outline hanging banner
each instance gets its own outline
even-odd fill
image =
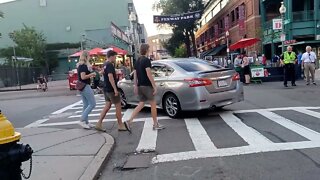
[[[225,26],[225,31],[228,31],[229,29],[229,16],[225,16],[224,20]]]
[[[239,34],[240,36],[244,36],[245,34],[245,7],[244,5],[240,5],[239,8]]]
[[[197,11],[193,12],[181,14],[167,15],[154,15],[153,18],[154,23],[175,23],[185,21],[196,20],[201,18],[201,11]]]

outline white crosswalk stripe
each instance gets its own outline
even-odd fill
[[[301,149],[320,147],[320,133],[314,130],[311,126],[306,127],[298,123],[299,121],[279,115],[276,111],[295,111],[295,113],[300,113],[304,116],[311,116],[308,118],[315,118],[320,120],[320,112],[312,111],[320,109],[320,107],[285,107],[281,108],[255,109],[233,111],[216,113],[226,125],[224,125],[247,143],[240,146],[219,148],[218,144],[212,134],[208,133],[206,128],[198,118],[185,118],[183,127],[186,128],[186,132],[192,143],[193,150],[189,150],[164,154],[158,154],[152,159],[152,163],[170,162],[202,158],[232,156],[255,153]],[[266,118],[266,123],[270,122],[277,126],[280,126],[305,138],[305,140],[294,142],[274,142],[269,139],[259,131],[247,124],[248,122],[244,121],[236,114],[250,114],[255,113]],[[147,117],[137,118],[133,122],[144,122],[142,132],[139,140],[136,144],[136,152],[144,152],[157,151],[157,144],[162,133],[152,130],[153,122],[148,113]],[[28,125],[27,127],[43,127],[62,126],[78,124],[81,116],[82,102],[79,101],[52,113],[52,115],[59,115],[69,113],[65,122],[55,122],[45,118]],[[97,97],[97,105],[90,115],[89,122],[93,123],[97,122],[101,111],[104,106],[104,99]],[[115,116],[115,108],[113,105],[108,113],[109,117],[104,120],[104,122],[116,122]],[[128,120],[134,109],[128,109],[123,111],[123,121]],[[171,119],[166,116],[157,117],[159,121]]]

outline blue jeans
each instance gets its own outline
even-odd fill
[[[86,85],[86,86],[80,93],[82,98],[83,104],[83,110],[81,118],[81,121],[85,121],[87,125],[89,123],[88,120],[88,116],[93,109],[95,108],[96,104],[96,103],[93,90],[91,89],[90,85]]]

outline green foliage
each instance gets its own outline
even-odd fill
[[[10,38],[14,41],[17,46],[16,49],[18,53],[16,55],[32,58],[34,59],[33,64],[34,66],[39,67],[46,67],[45,55],[46,47],[46,40],[42,32],[37,32],[33,27],[29,27],[25,25],[24,24],[24,28],[17,30],[10,34]]]
[[[181,45],[181,46],[175,49],[174,57],[179,58],[183,58],[187,57],[187,51],[185,46]]]
[[[178,29],[179,28],[174,28],[173,30],[173,34],[171,38],[166,42],[163,45],[168,51],[171,56],[175,56],[175,54],[177,47],[180,47],[184,42],[185,37],[183,33],[184,32]]]
[[[173,33],[174,33],[173,37],[171,41],[167,46],[172,49],[168,50],[171,53],[175,52],[175,48],[173,51],[172,47],[178,44],[180,45],[182,40],[185,43],[187,51],[188,56],[191,56],[191,43],[195,48],[195,39],[194,32],[196,29],[196,20],[191,20],[187,21],[184,21],[172,23],[168,24],[173,28]],[[178,14],[197,11],[202,11],[204,8],[204,4],[202,0],[160,0],[154,4],[153,8],[159,11],[162,11],[161,15],[167,15]],[[193,52],[195,55],[196,51],[194,48]],[[185,36],[182,39],[181,35]]]

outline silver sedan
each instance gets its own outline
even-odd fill
[[[200,59],[192,58],[187,58],[183,59],[175,59],[152,61],[152,72],[158,89],[156,97],[157,107],[163,109],[172,118],[178,117],[182,111],[196,111],[200,110],[226,106],[235,103],[239,102],[244,100],[243,86],[242,85],[239,74],[233,70],[221,67]],[[134,84],[132,78],[127,78],[118,82],[118,86],[120,90],[121,99],[124,109],[130,105],[137,105],[139,101],[138,96],[134,94]]]

